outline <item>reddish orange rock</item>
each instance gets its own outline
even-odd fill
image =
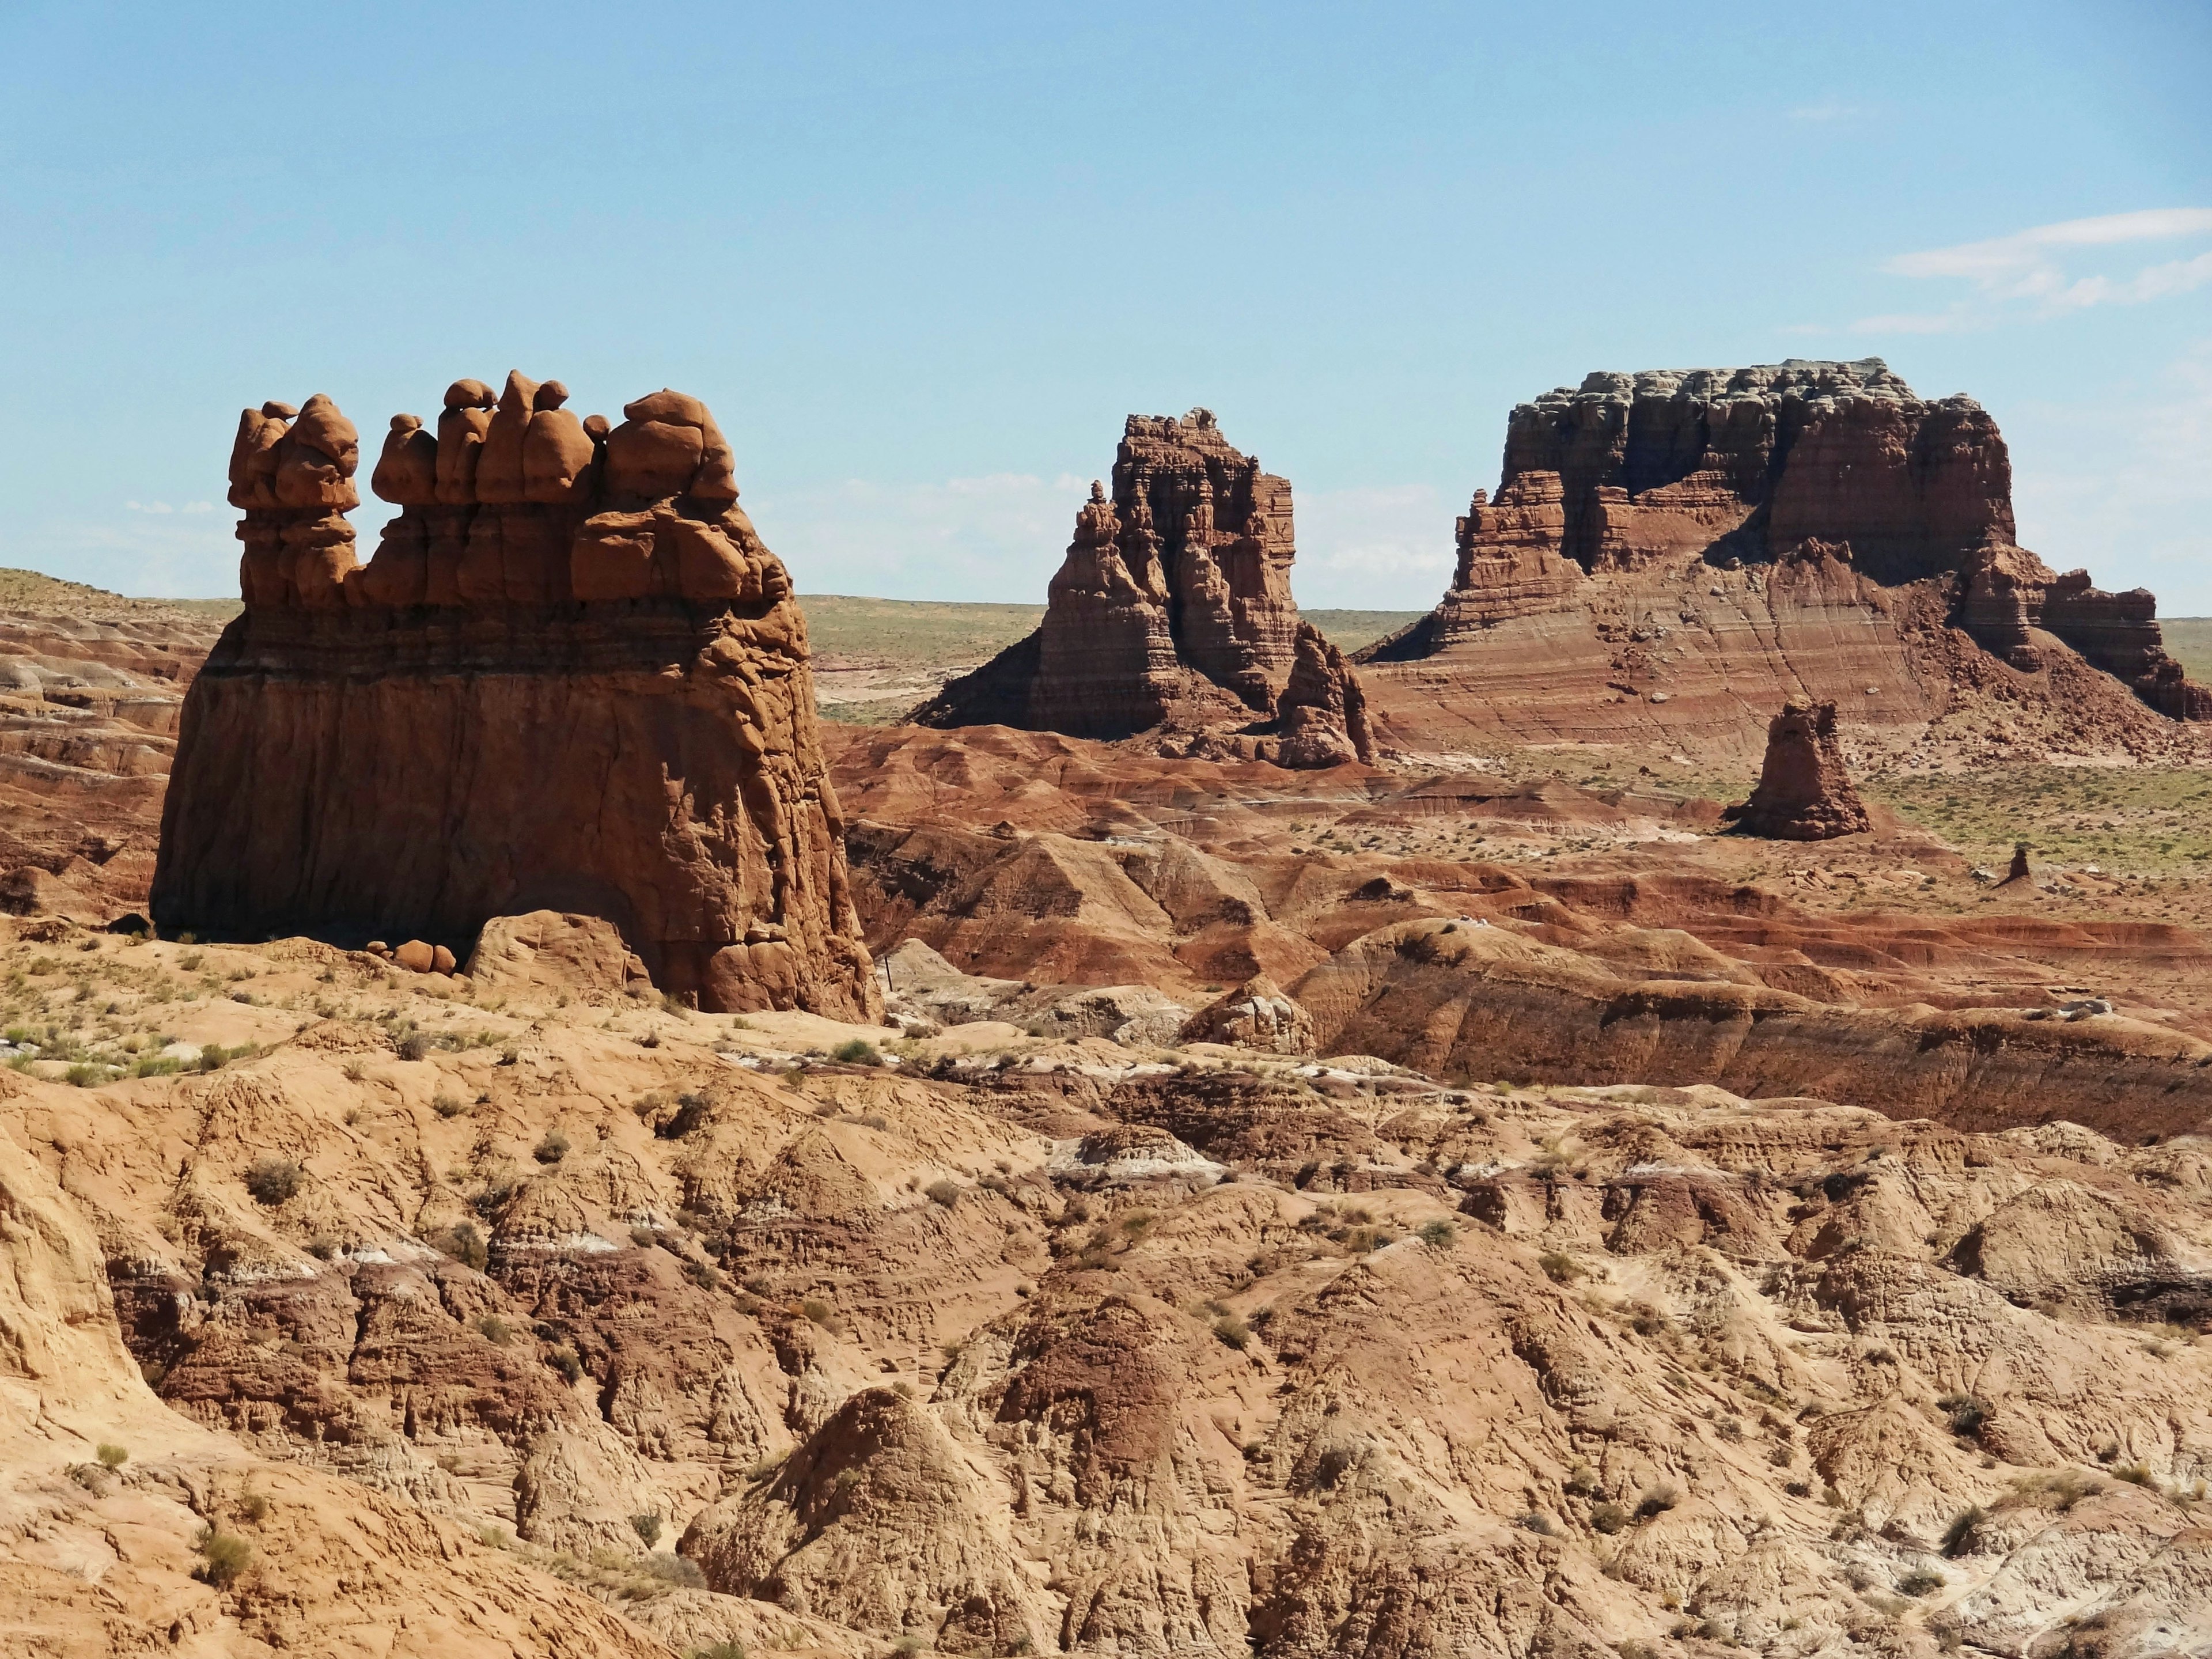
[[[1210,410],[1200,409],[1182,418],[1129,416],[1116,457],[1110,498],[1099,483],[1080,511],[1040,629],[915,712],[915,722],[937,726],[1002,724],[1087,737],[1119,738],[1156,730],[1204,734],[1206,744],[1261,753],[1261,734],[1275,731],[1299,657],[1301,625],[1289,582],[1295,550],[1290,484],[1227,443]],[[1341,732],[1335,743],[1309,736],[1304,717],[1288,754],[1316,757],[1361,748]],[[1356,678],[1340,654],[1331,669],[1340,683]],[[1311,758],[1285,764],[1332,764],[1333,758]]]
[[[544,910],[604,918],[662,988],[711,1009],[793,1007],[859,1018],[880,1009],[847,884],[842,813],[817,739],[805,632],[787,574],[738,507],[728,446],[703,404],[667,390],[629,404],[623,426],[568,414],[566,388],[511,374],[499,398],[473,379],[449,387],[435,436],[411,415],[393,420],[371,483],[399,508],[368,568],[355,567],[349,526],[358,440],[327,398],[246,412],[233,453],[231,498],[245,509],[244,613],[228,628],[186,698],[152,901],[161,926],[216,938],[301,933],[351,941],[408,938],[397,958],[447,972],[490,918]]]
[[[1769,838],[1802,841],[1827,840],[1870,829],[1870,817],[1848,774],[1836,735],[1837,705],[1793,696],[1771,723],[1760,780],[1749,799],[1723,814],[1746,833]]]
[[[2016,671],[2039,674],[2069,649],[2163,714],[2212,720],[2212,690],[2191,685],[2163,648],[2149,593],[2101,594],[2080,571],[2062,579],[2016,543],[2008,450],[1991,416],[1966,396],[1924,400],[1877,358],[1845,362],[1798,360],[1738,369],[1597,373],[1516,408],[1509,417],[1501,482],[1494,500],[1478,491],[1457,528],[1458,558],[1451,586],[1431,616],[1358,653],[1361,664],[1414,663],[1454,655],[1455,702],[1486,703],[1526,695],[1518,683],[1532,639],[1544,637],[1545,678],[1558,706],[1542,711],[1541,729],[1591,728],[1593,694],[1648,692],[1655,661],[1681,660],[1680,650],[1638,651],[1675,629],[1736,633],[1741,612],[1764,661],[1812,651],[1851,609],[1887,619],[1926,604]],[[1580,631],[1610,657],[1597,681],[1566,658]],[[1541,620],[1579,613],[1591,619],[1587,631]],[[1759,665],[1747,659],[1729,689],[1738,695]],[[1840,672],[1864,683],[1871,659]],[[1917,586],[1922,594],[1892,600],[1890,591]],[[1407,679],[1431,702],[1434,684]]]

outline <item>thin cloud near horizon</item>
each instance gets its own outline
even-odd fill
[[[2078,274],[2069,269],[2068,255],[2081,250],[2212,235],[2212,208],[2178,207],[2132,211],[2055,222],[1996,237],[1893,256],[1878,268],[1885,274],[1917,280],[1964,281],[1975,291],[1942,312],[1886,313],[1863,317],[1849,326],[1854,333],[1934,334],[1989,326],[2010,318],[2046,319],[2101,305],[2142,303],[2186,293],[2212,281],[2212,248],[2191,256],[2146,264],[2128,275]]]

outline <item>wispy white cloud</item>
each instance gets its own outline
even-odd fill
[[[1895,256],[1880,268],[1887,274],[1916,279],[1964,282],[1972,293],[1937,312],[1886,313],[1863,318],[1851,325],[1854,332],[1876,334],[1952,332],[1985,326],[2012,317],[2051,318],[2098,306],[2139,304],[2183,294],[2212,282],[2212,250],[2142,265],[2126,274],[2081,270],[2080,264],[2089,251],[2188,239],[2212,239],[2212,208],[2169,208],[2103,216],[2035,227],[2008,235]]]
[[[2197,339],[2152,380],[2127,382],[2097,404],[2030,402],[2006,422],[2015,459],[2015,496],[2021,539],[2056,568],[2087,566],[2100,586],[2116,590],[2142,585],[2157,593],[2161,616],[2212,616],[2212,566],[2207,563],[2203,526],[2212,518],[2212,476],[2202,461],[2212,450],[2212,337]]]
[[[1434,486],[1422,485],[1301,491],[1294,500],[1300,555],[1293,576],[1294,591],[1300,605],[1310,608],[1416,609],[1433,605],[1447,586],[1456,558],[1451,528],[1455,510]]]

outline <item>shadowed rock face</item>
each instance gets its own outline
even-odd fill
[[[1794,697],[1771,721],[1761,777],[1750,799],[1727,813],[1744,832],[1773,839],[1818,841],[1866,830],[1871,826],[1869,814],[1847,773],[1836,734],[1837,710],[1835,703]]]
[[[516,375],[496,400],[481,381],[455,383],[434,435],[414,416],[395,418],[373,483],[400,507],[370,565],[357,566],[344,514],[355,503],[353,430],[327,398],[246,412],[234,458],[231,499],[244,508],[243,614],[225,630],[186,701],[151,899],[159,926],[218,938],[302,933],[354,942],[380,936],[441,941],[460,956],[489,918],[547,908],[612,921],[661,988],[714,1010],[796,1006],[857,1018],[878,1006],[846,885],[842,814],[817,742],[805,631],[786,572],[737,506],[727,447],[702,404],[668,391],[629,404],[622,426],[568,414],[563,387]]]
[[[1494,501],[1479,490],[1456,530],[1458,559],[1451,586],[1431,616],[1361,654],[1365,662],[1412,661],[1473,641],[1505,621],[1578,609],[1618,610],[1622,578],[1662,569],[1838,562],[1877,587],[1944,581],[1954,622],[2014,667],[2037,672],[2059,642],[2122,681],[2149,706],[2178,719],[2212,718],[2212,692],[2189,686],[2161,647],[2151,595],[2098,593],[2084,572],[2061,578],[2016,544],[2008,451],[1989,413],[1964,396],[1923,401],[1878,358],[1847,362],[1801,361],[1739,369],[1597,374],[1516,408],[1509,419],[1500,485]]]
[[[1130,416],[1114,467],[1111,497],[1098,482],[1081,511],[1040,629],[915,712],[914,721],[939,727],[993,723],[1109,739],[1161,727],[1186,731],[1251,726],[1248,756],[1309,768],[1372,757],[1356,681],[1341,655],[1299,621],[1288,577],[1295,556],[1290,484],[1227,443],[1208,410],[1181,418]],[[1313,732],[1316,715],[1293,710],[1316,709],[1331,733]],[[1346,683],[1356,718],[1346,718]]]

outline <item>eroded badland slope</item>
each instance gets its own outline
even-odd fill
[[[410,1651],[649,1651],[726,1640],[871,1655],[902,1638],[952,1651],[1577,1652],[1734,1641],[1784,1654],[1955,1644],[2007,1653],[2095,1630],[2104,1652],[2164,1652],[2212,1640],[2212,1534],[2195,1522],[2208,1439],[2212,1167],[2195,1134],[2115,1139],[2072,1124],[1960,1128],[1936,1116],[1697,1088],[1446,1085],[1385,1063],[1030,1036],[998,1021],[912,1038],[794,1015],[706,1016],[626,995],[423,974],[307,943],[216,948],[75,936],[7,947],[18,1002],[122,1033],[143,1075],[73,1088],[44,1060],[8,1074],[11,1559],[21,1639],[82,1652],[94,1613],[115,1640],[327,1650],[339,1621],[405,1622]],[[223,1584],[196,1546],[208,1526],[250,1553]],[[893,1051],[890,1067],[823,1058],[860,1040]],[[131,1451],[119,1477],[97,1472],[100,1441]]]

